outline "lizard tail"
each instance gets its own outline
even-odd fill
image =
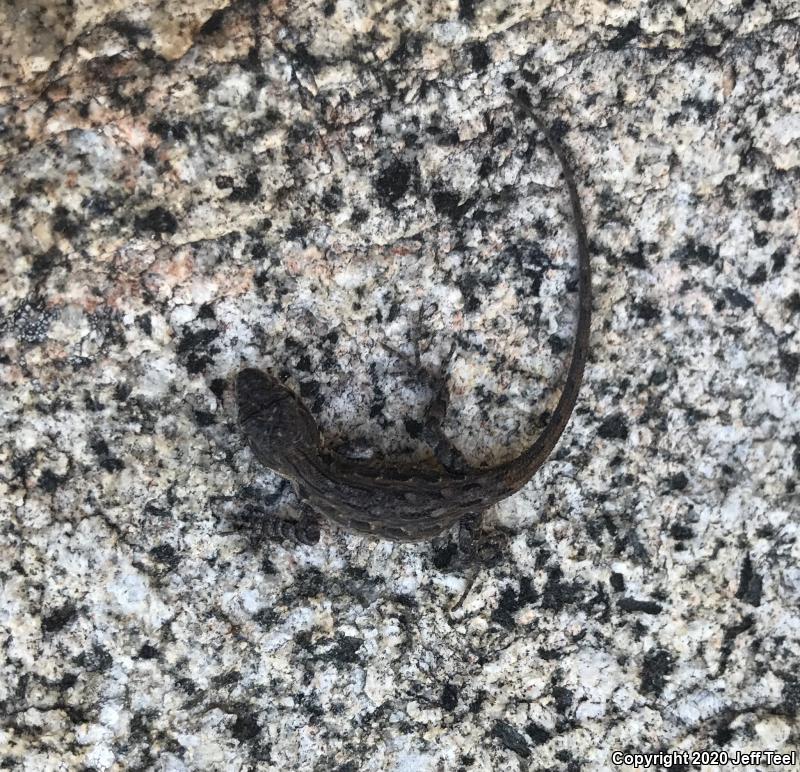
[[[531,106],[527,94],[522,88],[513,93],[516,103],[521,105],[533,120],[552,151],[559,160],[570,198],[573,224],[577,240],[578,262],[578,287],[579,297],[577,327],[565,384],[557,404],[546,426],[535,442],[517,457],[491,469],[484,471],[495,480],[499,474],[512,491],[518,490],[526,483],[546,460],[558,441],[568,422],[576,403],[584,372],[588,354],[591,320],[592,297],[590,264],[587,237],[583,214],[573,173],[563,149]]]

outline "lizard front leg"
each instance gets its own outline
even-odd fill
[[[252,490],[246,489],[236,497],[239,499],[238,509],[231,517],[240,529],[247,530],[255,547],[259,547],[264,541],[281,542],[309,545],[316,544],[320,536],[320,518],[310,506],[300,501],[298,508],[298,517],[291,519],[282,516],[282,512],[270,505],[283,495],[281,490],[278,495],[265,500]]]

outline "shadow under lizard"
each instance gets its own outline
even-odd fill
[[[439,396],[438,424],[434,429],[439,439],[435,460],[428,465],[400,466],[353,461],[325,447],[314,418],[297,396],[272,376],[253,368],[242,369],[235,378],[239,424],[256,458],[268,468],[291,481],[303,506],[349,530],[397,541],[422,541],[437,536],[463,518],[476,516],[523,487],[546,460],[562,434],[576,404],[588,354],[591,314],[591,276],[586,231],[574,176],[562,148],[532,108],[523,90],[513,93],[514,99],[531,117],[560,163],[570,200],[578,253],[578,320],[566,381],[557,404],[540,436],[516,458],[492,467],[471,468],[460,462],[461,455],[444,435],[440,425],[446,410],[446,388]]]

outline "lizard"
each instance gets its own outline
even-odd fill
[[[427,464],[401,466],[354,460],[326,448],[313,415],[296,394],[270,374],[251,367],[240,370],[234,379],[239,426],[258,462],[292,483],[307,516],[321,515],[346,530],[395,541],[409,542],[433,539],[460,521],[481,527],[482,513],[524,486],[547,459],[565,429],[576,404],[588,356],[592,299],[590,263],[586,230],[574,175],[563,149],[531,105],[524,89],[511,92],[515,102],[531,117],[560,164],[569,196],[577,245],[578,306],[577,325],[564,386],[554,409],[537,439],[513,459],[490,467],[470,467],[452,442],[444,434],[441,426],[447,407],[447,388],[443,380],[428,410],[429,425],[435,441],[435,458]]]

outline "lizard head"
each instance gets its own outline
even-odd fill
[[[273,377],[257,369],[247,368],[237,374],[235,384],[239,423],[253,452],[263,465],[285,476],[294,477],[294,471],[303,458],[318,452],[320,445],[319,430],[312,415],[295,394]]]

